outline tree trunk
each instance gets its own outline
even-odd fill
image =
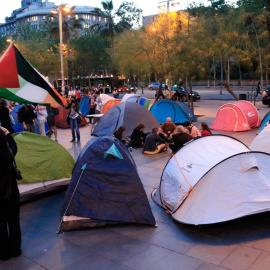
[[[235,99],[237,102],[239,100],[237,96],[235,94],[230,88],[230,86],[226,83],[224,83],[220,85],[223,85],[226,89]]]
[[[240,86],[241,88],[242,84],[242,80],[241,67],[241,63],[239,59],[239,66],[238,64],[239,72],[239,81],[238,86]]]
[[[265,77],[266,81],[266,85],[268,85],[268,65],[266,62],[266,72]]]
[[[193,93],[192,88],[192,82],[190,77],[189,80],[190,91],[191,101],[191,109],[194,114],[193,98],[193,94],[192,96]]]

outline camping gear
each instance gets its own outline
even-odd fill
[[[70,124],[68,124],[67,119],[67,117],[69,113],[69,109],[64,108],[60,106],[58,107],[59,111],[59,114],[55,116],[55,123],[57,127],[64,128],[70,128]],[[81,113],[80,115],[82,119],[81,123],[79,123],[78,122],[79,126],[83,126],[87,125],[87,122]]]
[[[52,107],[56,107],[57,105],[66,106],[66,100],[62,97],[59,94],[47,80],[43,75],[42,75],[34,68],[28,62],[21,54],[15,46],[12,43],[0,59],[0,97],[8,100],[17,102],[25,104],[51,104]]]
[[[172,123],[184,123],[185,121],[196,122],[197,118],[191,110],[185,103],[181,102],[177,102],[170,100],[164,99],[158,101],[154,103],[150,109],[151,112],[156,118],[160,124],[165,123],[167,118],[169,117],[172,119]]]
[[[268,165],[270,161],[270,155],[262,152],[250,152],[248,147],[236,139],[222,135],[213,135],[200,138],[190,142],[178,151],[169,161],[164,169],[158,189],[152,193],[152,197],[155,202],[166,209],[176,221],[189,224],[208,224],[226,221],[253,214],[270,210],[270,203],[268,194],[270,194],[270,181]]]
[[[23,178],[19,183],[18,187],[19,187],[21,198],[29,197],[38,193],[48,191],[52,188],[63,185],[67,185],[69,183],[71,175],[75,162],[73,158],[65,148],[56,142],[46,137],[27,132],[12,134],[18,146],[18,151],[16,157],[15,157],[17,165],[22,174]]]
[[[258,127],[260,125],[261,121],[256,107],[249,102],[245,101],[238,101],[233,104],[226,104],[221,107],[218,111],[215,119],[213,123],[210,128],[214,130],[233,131],[245,131],[249,130],[254,127]]]
[[[82,150],[79,156],[73,172],[72,178],[65,197],[61,212],[62,220],[60,224],[60,231],[72,230],[82,228],[129,223],[136,223],[154,226],[156,223],[154,218],[144,189],[138,174],[135,163],[126,146],[115,137],[104,137],[91,139]]]
[[[249,149],[250,148],[253,151],[260,151],[265,152],[269,154],[270,154],[270,125],[267,125],[255,138],[250,145]]]
[[[264,117],[261,123],[259,130],[257,134],[258,134],[269,124],[270,118],[270,110]]]
[[[147,110],[148,109],[151,102],[151,99],[146,99],[148,98],[141,97],[140,101],[140,105],[144,106]]]
[[[104,115],[98,122],[91,135],[97,136],[101,136],[112,135],[120,126],[124,126],[126,129],[126,137],[130,137],[135,127],[141,122],[145,125],[145,133],[151,132],[154,127],[159,127],[159,124],[155,117],[144,107],[137,103],[131,102],[121,102],[108,110]]]
[[[126,93],[121,100],[121,103],[126,102],[132,102],[139,103],[140,99],[140,95],[138,94],[130,94]]]

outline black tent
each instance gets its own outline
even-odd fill
[[[65,197],[61,212],[62,220],[60,226],[60,231],[72,230],[81,228],[101,226],[124,223],[135,223],[152,225],[156,224],[144,189],[140,179],[133,159],[124,144],[114,137],[106,137],[95,138],[88,142],[81,152],[73,172],[72,178]]]

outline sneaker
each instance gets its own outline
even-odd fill
[[[80,140],[77,140],[77,143],[80,143]]]
[[[71,142],[75,142],[75,139],[72,139],[70,142],[73,143]]]

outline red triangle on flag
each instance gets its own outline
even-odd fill
[[[0,88],[18,88],[20,87],[18,75],[16,59],[14,47],[15,46],[11,45],[4,54],[0,60]]]

